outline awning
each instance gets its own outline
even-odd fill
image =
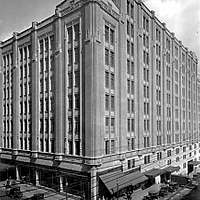
[[[121,171],[116,171],[118,172],[109,173],[102,175],[100,175],[100,178],[111,194],[113,194],[122,189],[132,185],[133,186],[143,182],[149,179],[140,172],[139,171],[130,173],[124,173]]]
[[[0,163],[0,172],[4,172],[10,169],[16,168],[14,167],[16,166],[3,163]]]
[[[180,169],[180,167],[178,166],[169,166],[163,169],[167,172],[168,172],[172,173],[176,171],[179,171]]]
[[[192,161],[191,165],[192,163],[195,167],[196,166],[200,164],[200,161]]]
[[[152,169],[148,171],[144,172],[145,175],[149,177],[155,178],[155,177],[163,174],[166,173],[163,169],[155,168]]]

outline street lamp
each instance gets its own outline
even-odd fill
[[[65,182],[66,190],[66,200],[68,200],[68,196],[67,192],[68,188],[68,182],[66,178],[66,184]]]

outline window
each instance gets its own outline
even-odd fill
[[[74,27],[75,37],[75,41],[79,41],[79,35],[80,29],[79,24],[76,24]]]
[[[171,159],[170,159],[168,160],[167,161],[167,165],[171,165]]]
[[[113,69],[115,66],[115,59],[114,52],[111,51],[110,54],[110,65]]]
[[[108,154],[110,154],[109,141],[108,139],[106,142],[105,140],[105,152],[106,156]]]
[[[77,93],[75,96],[75,109],[79,109],[80,107],[80,97]]]
[[[72,141],[68,141],[69,150],[69,154],[71,154],[72,156],[73,152],[73,145]]]
[[[108,111],[109,111],[109,95],[105,95],[105,110]]]
[[[80,141],[75,141],[75,155],[80,155]]]
[[[75,63],[78,64],[79,64],[79,60],[80,62],[79,57],[80,52],[79,54],[79,48],[77,48],[79,47],[75,48]]]
[[[108,44],[109,42],[109,27],[107,26],[105,26],[105,40]]]
[[[131,72],[130,67],[130,60],[127,60],[127,74],[130,74],[130,70]]]
[[[131,131],[134,132],[135,132],[135,123],[134,119],[131,119]]]
[[[150,155],[146,156],[144,156],[144,164],[146,164],[150,163]]]
[[[109,63],[109,50],[107,49],[105,49],[105,63],[108,67]]]
[[[134,150],[135,148],[135,138],[132,138],[131,141],[131,149]]]
[[[162,159],[162,152],[158,152],[157,155],[157,159],[158,161]]]
[[[105,87],[108,88],[109,88],[109,72],[105,72]]]
[[[129,36],[130,32],[130,25],[128,20],[127,22],[127,33]]]
[[[111,154],[114,154],[115,152],[115,140],[111,140]]]
[[[135,166],[135,159],[130,159],[132,160],[128,160],[128,169],[134,168]]]
[[[144,139],[144,148],[149,147],[150,147],[150,141],[149,136],[145,136]]]
[[[111,133],[115,133],[115,118],[111,118]]]
[[[68,42],[72,42],[72,37],[73,39],[72,32],[72,27],[70,27],[67,29],[68,33]]]
[[[157,145],[161,145],[162,144],[161,137],[162,136],[157,136]]]
[[[111,89],[113,89],[114,91],[115,87],[115,78],[114,74],[111,73]]]
[[[128,118],[127,123],[128,132],[130,132],[130,126],[131,128],[130,122],[130,118],[129,120]]]
[[[68,50],[68,65],[72,65],[73,59],[72,54],[72,50]]]
[[[115,111],[115,100],[114,96],[111,96],[111,111]]]
[[[106,117],[105,120],[105,131],[107,135],[109,132],[109,117]]]
[[[171,150],[168,150],[167,153],[167,157],[171,157]]]
[[[81,72],[77,71],[75,73],[75,87],[79,87],[80,83],[80,73]]]
[[[80,132],[80,121],[78,117],[76,117],[75,120],[75,134],[79,136]]]
[[[114,30],[112,29],[110,29],[110,42],[113,46],[114,44]]]

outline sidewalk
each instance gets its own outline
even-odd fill
[[[45,199],[46,200],[65,200],[66,198],[65,194],[57,193],[54,191],[44,187],[37,187],[33,185],[17,183],[18,184],[19,184],[21,192],[23,193],[23,199],[25,198],[29,198],[33,196],[34,194],[43,193],[44,193]],[[2,181],[4,182],[0,182],[0,190],[3,192],[5,192],[6,189],[5,188],[6,181]],[[72,198],[68,198],[69,200],[73,200]]]

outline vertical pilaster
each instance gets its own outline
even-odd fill
[[[119,65],[118,69],[119,85],[119,144],[118,149],[119,147],[119,153],[123,153],[123,152],[127,151],[127,138],[124,134],[128,135],[127,134],[127,89],[125,89],[125,88],[127,84],[127,78],[126,67],[121,67],[127,62],[126,60],[127,46],[125,41],[124,43],[124,38],[126,38],[126,31],[124,31],[126,28],[126,24],[125,17],[124,17],[120,20],[119,27],[119,40],[118,38],[119,44],[118,48],[119,54],[118,59]],[[125,16],[126,11],[126,7],[125,3],[121,5],[121,12],[123,13],[122,16]]]
[[[89,199],[93,200],[96,200],[97,198],[97,172],[96,167],[92,167],[91,170],[91,186],[90,184],[91,198]]]
[[[4,147],[3,146],[3,67],[2,58],[3,60],[2,53],[2,43],[0,40],[0,148]]]
[[[163,22],[162,33],[162,55],[161,68],[162,72],[161,76],[163,77],[162,84],[162,90],[161,105],[163,105],[161,109],[162,109],[162,131],[163,141],[162,141],[165,146],[167,143],[167,120],[166,103],[166,71],[166,50],[165,46],[166,36],[166,26]]]
[[[152,67],[151,76],[152,88],[152,93],[151,100],[152,98],[151,121],[152,123],[151,128],[151,136],[152,146],[156,146],[157,144],[157,120],[156,109],[157,101],[155,97],[156,97],[156,66],[155,62],[156,58],[155,49],[155,28],[156,30],[155,21],[155,12],[153,11],[151,11],[152,16],[151,19],[151,34],[152,34],[150,42],[151,41],[150,47],[151,49],[151,59]]]
[[[36,156],[39,149],[39,117],[40,119],[39,112],[40,95],[39,90],[39,68],[38,57],[37,53],[38,53],[37,49],[38,45],[37,38],[37,24],[38,23],[34,22],[32,24],[32,36],[31,40],[32,52],[32,57],[31,55],[32,60],[31,64],[32,72],[32,76],[31,74],[32,80],[32,89],[31,93],[32,105],[32,152],[35,153],[35,157]]]
[[[18,46],[17,37],[17,33],[13,33],[13,149],[16,154],[19,148],[19,144],[20,126],[20,69],[18,63]]]
[[[62,29],[61,24],[62,26],[61,15],[60,11],[57,7],[56,11],[55,26],[55,42],[56,46],[55,57],[55,65],[56,87],[56,94],[55,98],[56,112],[55,122],[56,138],[56,153],[59,157],[60,160],[64,150],[64,68],[62,60],[62,54],[63,56],[62,49]]]
[[[138,30],[137,35],[137,65],[136,63],[137,69],[137,78],[136,85],[137,91],[136,89],[137,95],[137,101],[135,106],[137,107],[136,116],[138,113],[138,118],[136,123],[137,125],[137,136],[138,140],[136,142],[137,148],[140,149],[144,147],[143,140],[144,122],[144,118],[143,103],[140,101],[144,99],[143,88],[144,83],[143,80],[143,52],[141,48],[143,47],[142,40],[142,18],[143,14],[142,7],[142,2],[140,1],[138,2],[137,11],[137,25],[136,29]]]

